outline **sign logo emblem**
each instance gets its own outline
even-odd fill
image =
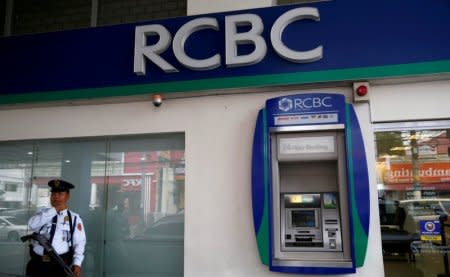
[[[293,107],[293,101],[291,99],[287,98],[282,98],[278,103],[279,109],[282,111],[286,112],[290,111]]]
[[[436,228],[434,223],[432,222],[426,222],[424,226],[426,230],[426,231],[430,232],[433,232]]]

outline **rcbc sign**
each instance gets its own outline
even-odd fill
[[[331,108],[332,106],[332,98],[328,96],[324,97],[315,97],[297,98],[293,99],[287,98],[283,98],[278,102],[278,106],[281,111],[286,112],[287,112],[293,109],[296,110],[314,109],[321,108]]]
[[[150,61],[166,73],[180,72],[178,68],[160,56],[171,47],[174,55],[180,65],[190,70],[199,71],[211,70],[221,66],[221,53],[216,53],[208,58],[200,59],[189,56],[185,49],[186,40],[194,33],[206,29],[210,29],[220,32],[218,20],[212,17],[201,17],[189,21],[179,28],[172,39],[172,35],[166,27],[160,24],[154,24],[135,27],[134,74],[141,75],[146,75],[146,60]],[[231,15],[225,17],[225,61],[226,67],[242,67],[257,64],[265,58],[268,48],[266,40],[261,36],[265,26],[260,16],[250,13]],[[302,7],[287,11],[277,18],[270,29],[270,43],[279,57],[294,63],[310,63],[322,59],[323,51],[323,46],[321,45],[305,51],[294,50],[285,45],[282,38],[284,29],[293,22],[307,19],[316,21],[320,20],[318,8]],[[238,54],[239,45],[251,45],[254,49],[250,53]],[[148,37],[156,36],[160,39],[152,45],[147,45]],[[237,27],[248,27],[248,31],[239,32]]]
[[[290,126],[307,125],[342,124],[346,124],[346,104],[344,95],[331,93],[324,93],[316,92],[314,93],[288,95],[270,99],[266,101],[266,107],[267,113],[274,115],[268,117],[268,125],[271,127]]]

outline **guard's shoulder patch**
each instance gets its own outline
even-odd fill
[[[82,231],[82,227],[81,223],[78,223],[77,225],[77,229],[80,231]]]

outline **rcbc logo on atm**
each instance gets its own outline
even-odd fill
[[[278,105],[280,110],[286,112],[290,111],[293,107],[293,101],[291,99],[287,98],[283,98],[279,101]]]
[[[316,97],[296,98],[292,99],[285,97],[278,101],[278,109],[284,112],[288,112],[292,110],[307,110],[323,108],[332,108],[332,97],[327,96],[325,97]]]

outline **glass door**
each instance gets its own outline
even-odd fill
[[[417,122],[381,124],[376,125],[377,175],[379,207],[381,228],[383,256],[386,276],[441,276],[449,276],[448,257],[450,250],[448,240],[450,232],[448,217],[450,209],[450,122],[439,122]]]
[[[110,145],[107,166],[107,214],[105,230],[104,276],[183,276],[184,258],[184,140],[181,136],[176,140],[163,136],[150,140],[143,138],[112,138]]]
[[[84,276],[183,276],[184,252],[184,134],[167,134],[76,139],[50,140],[0,143],[0,274],[10,274],[23,275],[29,258],[28,247],[18,239],[27,233],[27,220],[38,208],[50,205],[48,181],[55,178],[67,180],[76,186],[71,192],[69,208],[81,216],[85,227],[87,241],[82,270]]]

